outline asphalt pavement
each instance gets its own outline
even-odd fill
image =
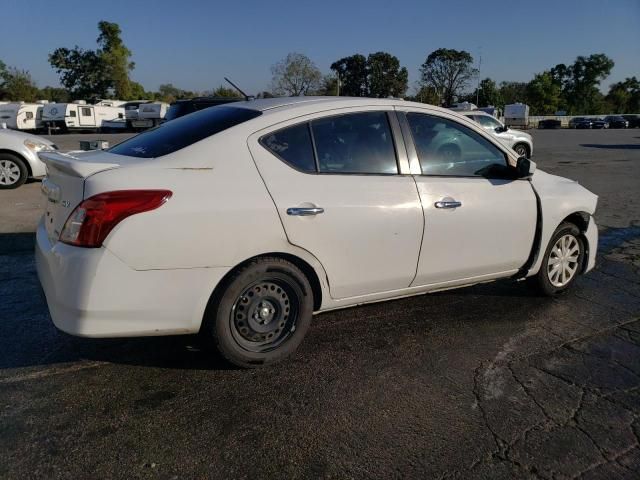
[[[552,299],[537,296],[525,283],[499,282],[317,315],[305,340],[293,359],[265,369],[246,371],[230,367],[191,337],[102,340],[74,338],[57,331],[51,323],[34,270],[32,234],[42,202],[37,181],[0,196],[0,478],[138,478],[142,479],[223,478],[531,478],[638,479],[640,470],[640,131],[534,131],[534,160],[542,170],[576,179],[601,197],[596,215],[601,237],[596,270],[579,279],[573,291]]]

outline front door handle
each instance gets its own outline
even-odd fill
[[[324,209],[320,207],[296,207],[292,208],[287,208],[286,214],[292,216],[312,216],[324,213]]]
[[[439,201],[434,204],[436,208],[443,209],[450,209],[457,208],[462,206],[462,203],[458,201],[452,199],[450,200],[445,200]]]

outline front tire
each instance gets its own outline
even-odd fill
[[[529,149],[526,144],[519,143],[521,144],[516,144],[513,148],[513,150],[517,153],[519,157],[522,157],[529,158],[530,154],[529,153]]]
[[[258,258],[237,271],[226,283],[222,291],[212,298],[205,319],[205,333],[211,337],[216,347],[223,357],[236,366],[247,368],[254,368],[277,362],[289,356],[297,349],[310,325],[313,311],[313,294],[309,281],[302,271],[292,263],[277,257]]]
[[[0,153],[0,189],[14,189],[24,184],[28,177],[28,170],[24,161],[15,155],[7,153]]]
[[[568,289],[575,281],[582,268],[585,251],[585,246],[583,238],[577,226],[571,223],[563,222],[556,230],[545,252],[539,272],[534,278],[541,293],[548,296],[553,296]]]

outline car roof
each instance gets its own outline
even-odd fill
[[[486,116],[494,118],[496,118],[488,113],[481,110],[467,110],[465,111],[456,111],[456,113],[459,113],[463,115],[477,115]]]

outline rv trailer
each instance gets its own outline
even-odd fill
[[[99,130],[104,127],[122,129],[126,128],[125,115],[125,110],[121,107],[117,107],[101,105],[88,105],[83,101],[76,101],[72,103],[53,103],[45,105],[42,112],[42,120],[45,126],[52,130],[60,130],[64,131],[73,130]]]
[[[159,125],[163,121],[169,106],[167,103],[161,102],[151,102],[139,105],[137,119],[131,121],[131,124],[134,129],[143,129],[153,127]]]
[[[7,127],[16,130],[35,130],[39,129],[43,126],[41,118],[44,102],[36,103],[31,103],[18,102],[14,103],[8,103],[0,105],[0,122],[5,123]]]

